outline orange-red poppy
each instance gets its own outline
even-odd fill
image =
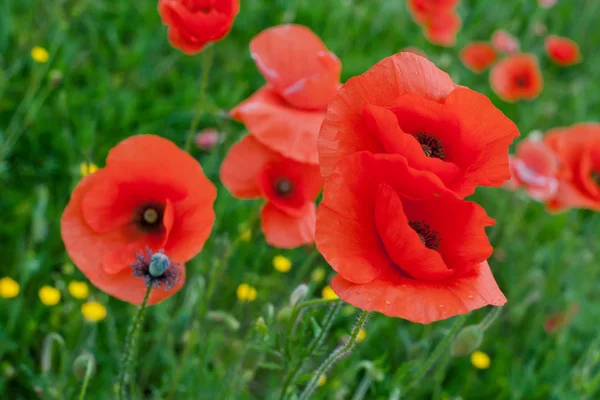
[[[498,62],[492,69],[490,75],[490,84],[495,93],[503,100],[509,102],[514,102],[523,99],[530,100],[534,99],[539,95],[543,88],[543,80],[536,56],[528,53],[515,53]]]
[[[464,87],[457,87],[446,73],[440,70],[428,60],[410,53],[400,53],[380,61],[364,74],[350,79],[341,89],[331,103],[321,129],[319,144],[319,156],[322,175],[326,178],[334,172],[337,164],[344,156],[364,150],[374,153],[397,154],[407,158],[411,167],[435,173],[448,187],[462,197],[472,194],[477,186],[499,186],[510,177],[508,158],[508,146],[519,134],[516,126],[483,95]]]
[[[492,46],[499,52],[508,54],[513,53],[518,51],[520,46],[517,38],[507,32],[503,30],[496,30],[492,35],[491,40]]]
[[[457,12],[453,9],[450,9],[427,15],[423,21],[423,31],[427,40],[433,44],[449,47],[453,46],[456,41],[456,36],[462,25],[461,19]]]
[[[502,305],[506,300],[496,284],[486,261],[493,251],[483,228],[495,224],[482,207],[474,203],[457,199],[455,193],[448,189],[435,174],[410,168],[405,158],[394,154],[375,154],[363,151],[345,157],[339,162],[335,171],[325,182],[323,199],[317,210],[316,242],[319,251],[338,274],[331,282],[331,287],[341,299],[361,309],[370,310],[420,323],[428,323],[471,311],[489,304]]]
[[[194,54],[202,50],[207,43],[221,40],[228,34],[239,11],[239,0],[159,0],[158,10],[164,24],[169,26],[168,35],[170,43],[175,47],[187,54]]]
[[[262,198],[267,201],[261,212],[262,227],[267,243],[280,248],[291,248],[314,242],[315,218],[315,200],[319,193],[322,185],[322,179],[317,165],[301,163],[285,157],[265,146],[252,135],[246,135],[239,142],[232,146],[222,165],[220,175],[221,180],[234,197],[243,199]]]
[[[341,64],[338,58],[328,50],[318,36],[305,26],[288,24],[267,29],[255,37],[250,44],[251,55],[259,69],[267,81],[266,85],[231,111],[232,117],[244,123],[248,129],[261,143],[291,159],[301,162],[314,164],[318,163],[316,148],[319,128],[324,116],[324,111],[339,87]]]
[[[551,199],[555,194],[558,188],[558,182],[556,178],[560,163],[558,158],[551,148],[544,143],[541,139],[535,136],[521,141],[517,146],[516,155],[511,158],[510,163],[514,188],[524,187],[531,198],[540,201],[545,201]]]
[[[465,66],[474,72],[480,73],[486,70],[497,58],[497,54],[492,45],[486,42],[472,42],[464,47],[460,54],[460,58]]]
[[[175,263],[182,263],[191,259],[201,250],[211,231],[214,220],[213,204],[216,197],[216,188],[205,176],[201,167],[195,159],[168,140],[154,135],[137,135],[124,140],[109,152],[106,162],[106,167],[83,178],[76,187],[61,219],[61,233],[67,252],[73,261],[95,286],[118,299],[135,304],[141,304],[146,291],[146,284],[143,279],[134,276],[132,265],[139,264],[148,248],[152,254],[161,250]],[[150,293],[149,304],[154,304],[176,293],[185,281],[185,269],[180,265],[179,277],[173,288],[156,288]]]
[[[579,47],[577,43],[571,39],[554,35],[549,35],[545,41],[545,48],[548,55],[551,60],[558,65],[567,66],[579,63],[582,59]]]
[[[554,197],[545,204],[550,210],[559,211],[569,208],[585,208],[600,211],[600,123],[583,123],[564,128],[557,128],[550,131],[544,136],[544,143],[550,147],[557,155],[560,161],[560,167],[557,175],[559,183],[557,191]]]
[[[407,3],[414,20],[418,23],[423,23],[427,17],[433,14],[446,11],[452,9],[457,6],[460,0],[408,0]]]

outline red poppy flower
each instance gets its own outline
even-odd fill
[[[162,249],[172,261],[180,263],[190,260],[201,250],[211,231],[214,220],[213,203],[216,197],[216,188],[205,176],[200,165],[188,154],[169,141],[154,135],[137,135],[124,140],[109,152],[106,162],[106,167],[83,178],[76,187],[61,219],[61,233],[67,252],[73,261],[95,286],[118,299],[135,304],[141,304],[146,291],[146,285],[143,279],[134,276],[132,266],[147,249],[156,252]],[[149,299],[149,304],[157,303],[177,292],[183,284],[186,270],[182,268],[179,281],[171,290],[153,289]]]
[[[422,323],[429,323],[473,310],[489,304],[501,305],[506,301],[494,280],[486,261],[493,251],[483,228],[494,224],[481,207],[474,203],[458,199],[433,173],[413,170],[403,156],[360,152],[346,157],[339,162],[335,171],[325,182],[324,197],[317,211],[316,243],[320,252],[338,274],[331,282],[332,288],[341,299],[357,307]]]
[[[488,98],[467,88],[455,86],[448,75],[434,66],[430,61],[410,53],[400,53],[380,61],[364,74],[350,79],[341,89],[331,103],[321,129],[319,144],[319,156],[322,174],[325,178],[332,174],[339,160],[346,155],[365,150],[374,153],[398,154],[407,157],[410,167],[433,172],[451,189],[463,197],[473,193],[476,186],[499,186],[510,177],[508,158],[508,146],[518,134],[517,126],[492,105]]]
[[[231,111],[232,117],[244,123],[251,133],[262,143],[272,149],[296,161],[314,164],[318,163],[316,148],[320,124],[322,123],[327,105],[338,89],[341,67],[339,59],[327,49],[321,40],[309,28],[298,25],[282,25],[265,30],[253,39],[250,44],[251,55],[260,71],[267,80],[267,85]]]
[[[419,23],[423,23],[428,16],[455,8],[459,2],[459,0],[408,0],[407,4],[415,22]]]
[[[516,156],[512,157],[510,163],[512,175],[516,187],[524,186],[531,198],[540,201],[544,201],[548,200],[554,196],[558,187],[558,182],[556,178],[559,167],[559,160],[551,148],[544,143],[541,139],[534,136],[518,142]]]
[[[423,22],[423,29],[426,39],[433,44],[449,47],[453,46],[456,41],[456,35],[463,25],[460,17],[454,9],[449,9],[434,13],[426,16]]]
[[[221,40],[228,34],[239,11],[239,0],[159,0],[158,10],[164,24],[169,26],[168,34],[170,43],[175,47],[187,54],[194,54],[202,50],[207,43]]]
[[[545,41],[545,48],[548,55],[552,61],[559,65],[568,66],[579,63],[582,59],[578,44],[570,39],[553,35],[549,35]]]
[[[542,90],[543,86],[543,80],[536,56],[532,54],[524,53],[515,53],[500,61],[491,69],[490,78],[491,87],[498,96],[505,101],[512,102],[522,99],[532,100],[538,96]]]
[[[559,184],[555,197],[545,204],[550,210],[558,211],[568,208],[585,208],[600,211],[600,123],[582,123],[566,128],[559,128],[549,131],[544,138],[544,143],[550,147],[557,155],[560,160],[560,167],[557,175]]]
[[[508,54],[513,53],[518,51],[520,46],[517,38],[507,32],[503,30],[496,30],[493,34],[491,38],[491,42],[496,51]]]
[[[497,54],[492,45],[486,42],[472,42],[463,48],[460,57],[464,65],[471,70],[475,72],[480,73],[487,69],[497,58]]]
[[[280,248],[291,248],[314,242],[315,218],[315,200],[320,191],[322,184],[318,166],[299,162],[286,158],[264,146],[253,135],[247,135],[231,148],[222,165],[220,174],[221,180],[234,197],[243,199],[264,198],[267,202],[261,213],[262,227],[267,243]]]

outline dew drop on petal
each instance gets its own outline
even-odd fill
[[[469,295],[467,296],[469,299],[473,299],[475,297],[473,295]]]
[[[386,305],[391,305],[391,301],[387,300],[385,302]]]

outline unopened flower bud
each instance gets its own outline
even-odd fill
[[[73,373],[80,382],[85,378],[87,371],[88,367],[91,368],[90,373],[92,377],[96,370],[96,362],[95,358],[90,352],[85,352],[81,354],[74,360],[72,370],[73,368]]]
[[[295,306],[295,305],[306,297],[309,291],[309,289],[307,285],[306,284],[302,284],[297,287],[294,290],[290,296],[290,306]]]
[[[288,306],[284,306],[279,312],[277,316],[278,321],[282,323],[287,322],[291,318],[292,312],[292,308]]]
[[[455,357],[459,357],[464,356],[470,354],[479,348],[483,339],[483,332],[479,326],[480,325],[472,325],[464,328],[460,331],[456,337],[451,349],[451,355]]]

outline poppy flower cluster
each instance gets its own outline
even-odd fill
[[[552,211],[560,211],[570,208],[584,208],[600,211],[600,123],[581,123],[569,127],[552,129],[541,138],[527,139],[520,142],[517,147],[517,154],[511,158],[511,167],[514,176],[511,188],[524,187],[529,195],[536,200],[545,202],[548,209]]]
[[[500,305],[507,301],[496,284],[486,261],[493,251],[484,230],[495,223],[478,204],[464,200],[478,186],[501,186],[509,177],[508,146],[519,134],[516,126],[491,104],[488,98],[467,88],[455,85],[448,75],[424,58],[410,53],[400,53],[380,61],[364,74],[350,79],[340,90],[330,105],[319,137],[319,159],[324,182],[324,197],[317,211],[316,243],[320,252],[337,273],[330,284],[340,298],[358,307],[422,323],[428,323],[472,310],[488,304]]]
[[[109,152],[105,167],[84,177],[75,188],[61,218],[61,234],[68,254],[77,266],[96,287],[121,300],[136,304],[142,303],[149,283],[156,287],[151,291],[148,304],[157,303],[176,293],[183,285],[185,278],[185,269],[182,263],[191,259],[201,250],[211,231],[215,217],[213,207],[216,196],[216,188],[205,176],[201,167],[195,159],[168,140],[154,135],[137,135],[125,139]],[[161,271],[154,271],[151,259],[162,258]]]
[[[310,29],[299,25],[283,25],[267,29],[251,40],[250,47],[251,56],[267,81],[266,85],[231,111],[232,117],[245,124],[250,133],[232,147],[222,165],[221,180],[236,198],[264,198],[266,202],[261,214],[262,228],[268,243],[276,247],[290,248],[314,242],[315,216],[315,200],[319,193],[322,185],[318,164],[317,143],[320,126],[325,116],[325,109],[340,86],[341,62]]]
[[[442,46],[450,47],[454,45],[456,41],[456,36],[462,25],[462,21],[456,9],[460,0],[407,0],[408,7],[411,12],[414,21],[422,27],[424,35],[431,43]]]

